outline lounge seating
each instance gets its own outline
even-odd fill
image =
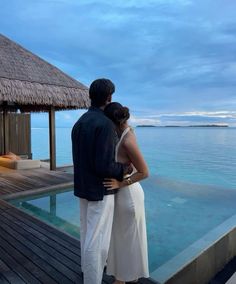
[[[8,168],[21,170],[22,169],[29,169],[40,168],[40,160],[36,160],[22,159],[12,159],[5,157],[0,157],[0,166],[6,167]]]

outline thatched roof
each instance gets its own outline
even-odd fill
[[[2,104],[17,105],[23,110],[38,111],[46,111],[50,106],[54,106],[56,110],[63,109],[87,108],[90,104],[88,93],[88,88],[74,79],[67,75],[57,68],[4,36],[0,34],[0,109]]]

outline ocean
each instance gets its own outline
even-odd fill
[[[138,127],[134,128],[139,146],[148,164],[151,175],[162,177],[177,181],[183,181],[206,185],[213,185],[236,190],[236,128],[202,127]],[[56,128],[56,135],[57,166],[72,164],[71,145],[71,128]],[[34,159],[47,159],[49,156],[49,141],[47,128],[32,128],[32,150]]]

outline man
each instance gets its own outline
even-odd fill
[[[114,207],[114,196],[115,190],[107,191],[103,185],[104,178],[110,177],[122,181],[124,175],[131,170],[129,167],[115,161],[115,145],[116,135],[113,123],[104,115],[103,111],[106,105],[111,102],[112,95],[116,89],[114,85],[109,79],[97,79],[90,85],[89,94],[91,101],[91,106],[87,112],[76,122],[72,130],[72,146],[74,170],[74,192],[75,196],[79,197],[80,205],[80,230],[81,252],[81,266],[84,277],[84,284],[100,284],[102,280],[103,271],[106,261],[109,247],[113,217]]]

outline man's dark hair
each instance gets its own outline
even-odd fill
[[[115,91],[115,86],[111,80],[103,78],[102,79],[98,79],[92,82],[89,89],[89,94],[91,101],[91,105],[96,107],[100,107],[105,105],[110,95],[111,96]]]

